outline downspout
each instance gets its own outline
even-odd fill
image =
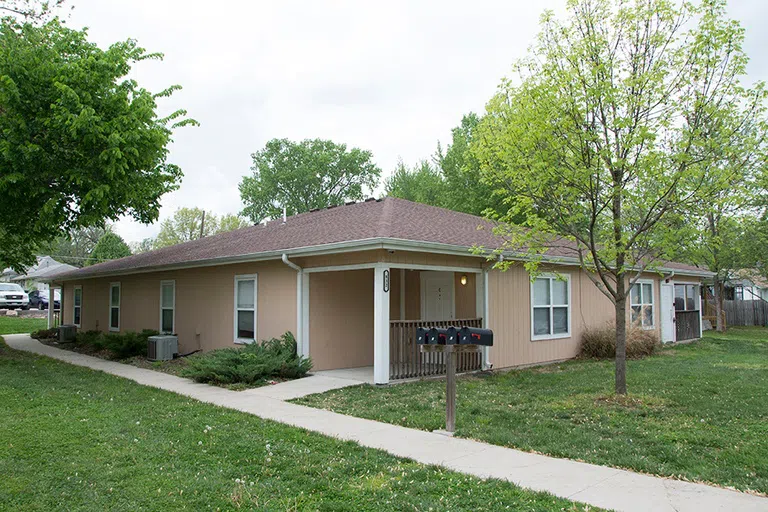
[[[303,331],[304,319],[302,318],[303,310],[303,268],[289,260],[287,253],[282,253],[282,262],[297,272],[296,295],[296,328],[297,352],[302,355],[307,356],[305,352],[305,336]]]
[[[483,266],[482,272],[484,301],[483,308],[483,328],[490,329],[489,314],[490,309],[489,304],[489,283],[488,274],[492,267],[490,268]],[[490,347],[485,346],[482,350],[482,366],[483,370],[490,370],[494,367],[490,360]],[[504,261],[504,256],[500,253],[498,256],[498,262],[500,263]]]
[[[488,277],[489,269],[484,267],[482,270],[481,278],[483,279],[483,324],[483,328],[489,329],[489,281]],[[483,351],[482,358],[483,356],[482,366],[483,370],[490,370],[494,367],[490,360],[490,347],[484,346],[482,350]]]

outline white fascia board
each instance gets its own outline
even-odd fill
[[[286,253],[289,257],[302,256],[312,256],[379,249],[434,253],[473,257],[487,260],[487,256],[471,253],[471,247],[450,244],[391,238],[373,238],[278,250],[250,254],[193,261],[176,264],[130,269],[114,272],[99,273],[85,276],[73,276],[62,280],[52,279],[42,281],[48,283],[73,281],[77,280],[176,270],[250,262],[255,262],[282,259],[282,255]],[[647,272],[661,272],[687,276],[708,277],[715,276],[713,272],[702,270],[684,270],[661,267]],[[577,257],[551,257],[543,256],[541,262],[552,264],[574,266],[581,265]],[[518,261],[527,261],[532,259],[522,254],[510,251],[503,251],[503,258]]]

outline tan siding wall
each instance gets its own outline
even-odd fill
[[[304,268],[310,268],[371,263],[382,261],[386,253],[384,249],[375,250],[348,252],[316,256],[291,258],[291,260]]]
[[[475,288],[476,274],[470,273],[455,273],[454,277],[455,285],[455,305],[456,319],[467,319],[476,317],[476,293]],[[467,285],[461,285],[461,277],[467,275]]]
[[[473,256],[459,256],[406,251],[396,251],[392,252],[382,249],[342,253],[308,257],[290,258],[302,267],[308,268],[358,264],[380,262],[388,262],[393,264],[450,266],[470,268],[481,268],[486,259]]]
[[[404,251],[396,251],[393,253],[383,251],[383,258],[381,261],[389,262],[393,264],[425,265],[449,266],[481,269],[485,259],[480,257],[466,256],[460,256]]]
[[[419,271],[411,270],[406,270],[406,295],[405,299],[406,305],[405,311],[406,315],[406,320],[418,320],[421,318],[420,301],[420,276]]]
[[[515,265],[506,272],[492,270],[489,274],[489,327],[494,330],[495,342],[491,352],[491,360],[496,368],[525,365],[572,358],[577,355],[581,336],[587,327],[601,327],[613,323],[615,316],[613,304],[595,285],[583,271],[575,267],[561,267],[552,269],[571,275],[571,337],[552,340],[531,340],[530,278],[521,265]],[[654,330],[660,335],[660,275],[647,273],[642,278],[652,280],[654,289]],[[631,319],[628,301],[627,318]]]
[[[490,358],[495,368],[500,368],[546,362],[576,357],[581,334],[586,326],[596,326],[614,319],[613,306],[608,300],[581,271],[575,268],[560,269],[561,272],[568,272],[571,276],[571,336],[567,338],[531,341],[530,279],[523,267],[516,265],[505,272],[494,270],[489,273],[489,326],[494,332],[494,345],[490,351]]]
[[[91,279],[64,283],[65,306],[64,322],[72,322],[71,298],[74,285],[81,284],[83,288],[82,330],[108,330],[109,314],[109,287],[111,282],[121,282],[121,331],[149,329],[157,330],[159,326],[159,306],[160,280],[176,280],[176,331],[179,336],[180,350],[184,352],[198,349],[209,350],[234,345],[234,275],[258,274],[257,319],[257,339],[264,339],[279,336],[287,331],[296,332],[296,272],[280,262],[262,262],[141,274],[108,278]]]
[[[400,295],[401,281],[401,273],[404,269],[391,269],[390,274],[390,321],[401,320],[400,315],[400,305],[401,299]]]
[[[373,365],[373,269],[325,272],[310,274],[310,352],[315,370],[369,366]]]

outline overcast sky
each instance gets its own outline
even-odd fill
[[[178,207],[200,207],[220,214],[238,212],[242,207],[237,187],[242,177],[250,173],[251,155],[272,138],[323,138],[369,150],[385,176],[391,173],[399,157],[410,164],[433,154],[438,140],[448,143],[451,130],[468,111],[480,112],[513,61],[524,55],[538,30],[538,17],[546,7],[561,12],[566,0],[456,1],[273,1],[209,2],[158,0],[68,0],[75,7],[67,24],[74,28],[89,27],[91,39],[103,47],[121,39],[133,38],[150,51],[164,52],[165,61],[140,63],[133,74],[141,85],[154,92],[176,83],[184,89],[160,104],[164,113],[183,106],[202,126],[177,130],[168,160],[181,166],[184,176],[179,190],[162,198],[161,220],[171,215]],[[764,0],[730,0],[728,11],[746,27],[751,80],[768,80],[768,36],[763,26],[768,18],[768,3]],[[115,230],[129,242],[158,234],[159,223],[149,226],[122,219]]]

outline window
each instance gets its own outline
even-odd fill
[[[743,286],[736,286],[734,289],[734,296],[735,300],[744,300],[744,291]]]
[[[82,286],[75,286],[73,289],[73,322],[77,327],[81,327],[81,319],[82,297]]]
[[[235,335],[235,342],[248,343],[255,341],[256,331],[256,319],[257,275],[251,275],[235,276],[235,317],[234,321]]]
[[[570,275],[546,275],[537,278],[531,284],[531,292],[532,310],[531,314],[532,328],[532,340],[570,337]]]
[[[697,311],[699,304],[697,290],[698,292],[698,285],[690,284],[675,284],[675,311]]]
[[[110,307],[109,330],[112,331],[120,331],[120,314],[121,292],[121,283],[110,283]]]
[[[632,287],[630,294],[631,316],[631,322],[641,324],[644,329],[652,329],[654,326],[654,304],[653,281],[638,280]]]
[[[175,281],[170,280],[160,282],[160,332],[163,334],[173,334],[175,331]]]

